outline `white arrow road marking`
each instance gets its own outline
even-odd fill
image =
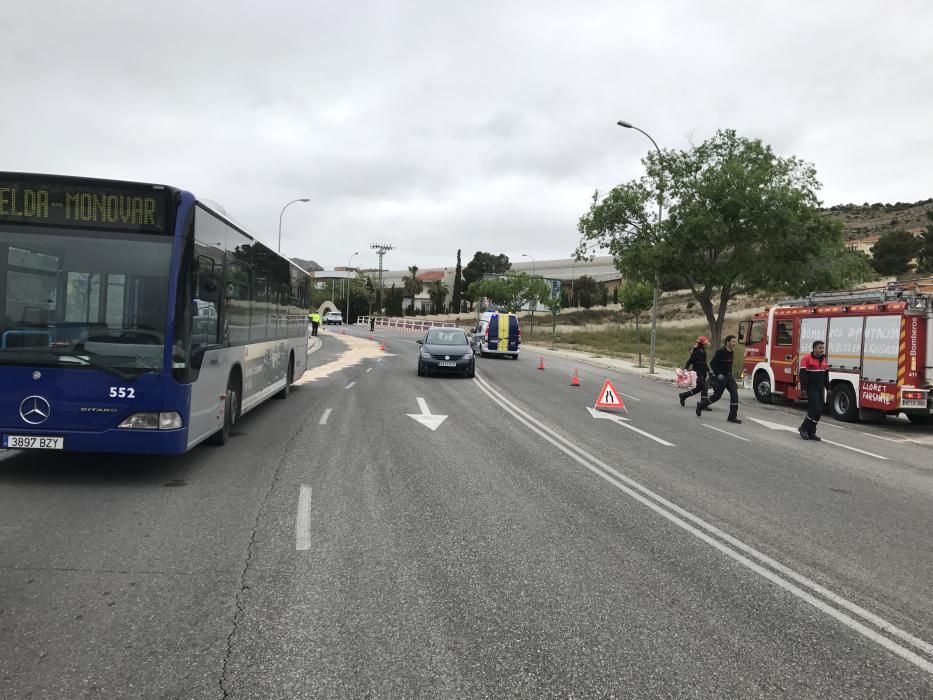
[[[431,414],[425,399],[421,397],[417,397],[417,401],[421,412],[420,414],[405,414],[423,425],[434,431],[447,419],[448,415]]]
[[[743,441],[750,442],[747,438],[742,437],[730,432],[713,426],[708,424],[702,424],[707,428],[712,429],[718,432],[728,435],[732,437]]]
[[[674,446],[674,444],[631,425],[628,418],[622,417],[600,411],[588,406],[587,409],[593,418],[613,421],[622,426],[651,439],[665,446]]]
[[[774,422],[748,416],[749,420],[753,421],[773,430],[780,430],[794,433],[798,433],[798,429]],[[821,438],[823,442],[882,460],[888,461],[889,458],[864,450],[830,440],[826,438]]]
[[[309,485],[301,484],[300,486],[296,526],[296,551],[302,551],[310,549],[311,544],[310,521],[310,513],[312,490]]]

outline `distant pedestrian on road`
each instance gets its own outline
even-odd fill
[[[315,311],[310,314],[309,316],[312,328],[312,336],[317,336],[320,323],[321,317],[319,313]]]
[[[709,370],[706,349],[709,343],[708,339],[704,336],[699,336],[696,341],[696,345],[692,350],[691,354],[684,366],[686,370],[693,370],[696,374],[696,386],[691,390],[679,394],[679,398],[681,406],[685,406],[685,400],[699,393],[701,394],[701,399],[708,399],[707,378]],[[709,410],[708,405],[706,410]]]
[[[370,316],[370,332],[374,332],[375,326],[375,318],[374,316]]]
[[[710,365],[712,373],[716,380],[714,392],[710,399],[703,398],[697,405],[696,410],[697,417],[711,404],[719,400],[727,389],[730,397],[730,408],[727,421],[734,423],[742,422],[737,416],[738,406],[739,404],[737,386],[732,373],[733,365],[733,349],[736,343],[735,335],[727,335],[723,347],[716,351]]]
[[[825,354],[825,343],[821,340],[813,341],[811,353],[802,358],[799,377],[801,389],[805,390],[807,395],[808,409],[807,415],[799,428],[799,432],[802,438],[807,440],[822,441],[816,434],[817,425],[823,412],[825,392],[829,390],[829,381],[828,360]]]

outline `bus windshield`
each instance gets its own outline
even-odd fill
[[[70,230],[66,232],[30,226],[10,226],[0,232],[0,364],[47,365],[74,367],[95,367],[131,376],[140,372],[163,368],[171,237],[145,234]]]

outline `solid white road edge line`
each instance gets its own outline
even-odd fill
[[[684,521],[689,520],[713,535],[804,587],[822,596],[842,608],[922,651],[933,656],[933,645],[915,636],[802,575],[689,512],[604,463],[498,395],[498,391],[485,380],[477,381],[478,387],[505,410],[580,464],[664,517],[742,564],[897,655],[933,676],[933,663],[876,632],[791,583],[783,579]],[[570,446],[580,454],[576,454],[562,443]]]
[[[714,430],[721,433],[725,434],[742,441],[750,442],[750,440],[746,438],[742,437],[730,432],[705,423],[704,422],[704,427]]]
[[[331,408],[326,408],[319,422],[319,425],[326,425],[330,414],[331,414],[332,410]]]
[[[310,549],[311,544],[310,521],[310,511],[312,492],[312,488],[308,485],[300,484],[296,526],[296,551],[304,551]]]

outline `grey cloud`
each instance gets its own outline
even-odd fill
[[[662,147],[683,148],[729,126],[817,164],[827,202],[922,199],[931,196],[933,137],[926,122],[933,111],[933,46],[926,35],[933,11],[921,3],[885,6],[877,2],[762,5],[627,2],[400,3],[164,3],[156,7],[106,0],[90,3],[40,1],[6,8],[0,32],[0,60],[17,69],[5,74],[5,102],[0,117],[5,168],[168,182],[222,202],[261,237],[274,241],[281,205],[298,196],[311,196],[311,204],[291,207],[283,225],[284,251],[336,266],[375,239],[393,241],[392,267],[450,265],[457,249],[566,257],[577,243],[576,224],[592,192],[640,175],[649,141],[613,124],[623,117],[650,131]]]

